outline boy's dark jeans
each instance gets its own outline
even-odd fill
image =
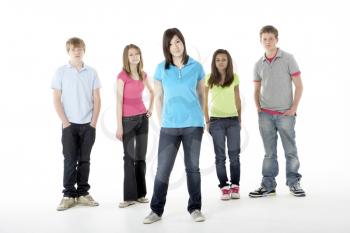
[[[62,140],[64,160],[64,169],[63,184],[64,188],[63,192],[65,197],[75,197],[87,195],[90,188],[88,182],[90,167],[90,156],[91,150],[95,140],[96,129],[89,124],[91,123],[83,124],[77,124],[71,123],[71,125],[63,129],[62,130]],[[75,184],[78,184],[76,189]]]

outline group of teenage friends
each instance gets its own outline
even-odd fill
[[[164,210],[169,183],[169,178],[181,143],[184,151],[184,160],[189,197],[187,209],[195,222],[206,221],[201,211],[202,200],[201,195],[201,180],[199,164],[202,136],[206,129],[212,137],[214,147],[216,171],[219,183],[220,196],[221,200],[240,199],[240,151],[241,105],[239,86],[240,78],[234,71],[231,55],[227,50],[219,49],[213,53],[210,74],[205,74],[202,65],[187,54],[185,38],[178,28],[170,28],[163,33],[163,46],[164,60],[157,66],[153,80],[144,72],[142,54],[138,46],[130,44],[125,47],[123,54],[123,67],[117,78],[117,127],[116,138],[123,142],[124,154],[124,200],[118,205],[121,209],[137,203],[148,203],[145,175],[149,122],[155,104],[157,115],[161,126],[158,147],[158,161],[153,193],[150,204],[151,212],[142,222],[146,225],[160,220]],[[277,145],[278,133],[281,139],[286,159],[286,184],[293,196],[302,197],[306,195],[300,184],[301,175],[298,171],[300,166],[295,139],[295,131],[296,113],[303,89],[298,65],[293,56],[277,47],[278,29],[268,24],[260,29],[260,41],[266,53],[256,62],[254,69],[254,98],[259,120],[259,128],[265,151],[262,169],[262,181],[259,188],[249,193],[249,197],[264,197],[276,194],[276,177],[279,171],[277,156]],[[97,122],[101,106],[100,94],[99,90],[101,86],[96,70],[82,62],[85,51],[85,43],[81,38],[73,37],[66,42],[66,49],[70,57],[69,63],[57,69],[52,82],[55,109],[62,123],[62,140],[64,160],[63,197],[56,210],[66,210],[76,205],[99,206],[89,193],[90,186],[88,182],[90,167],[90,155],[95,139]],[[149,93],[149,104],[146,108],[142,97],[145,86]],[[229,160],[229,177],[226,170],[226,147]]]

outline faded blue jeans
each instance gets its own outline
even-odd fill
[[[293,185],[300,180],[301,176],[298,172],[300,164],[298,157],[296,144],[295,139],[295,131],[294,129],[296,120],[296,116],[272,115],[268,114],[264,112],[259,112],[259,128],[260,132],[263,142],[265,150],[265,156],[263,162],[262,173],[263,177],[262,182],[262,186],[266,188],[269,191],[273,190],[277,185],[275,179],[279,172],[277,157],[277,147],[278,133],[281,139],[285,154],[286,162],[286,183],[289,187]]]
[[[216,172],[219,180],[219,187],[221,188],[228,185],[228,178],[226,170],[226,162],[225,145],[227,139],[227,147],[228,155],[230,163],[230,180],[231,184],[239,185],[240,179],[240,125],[238,117],[221,118],[214,117],[210,117],[209,132],[212,136],[213,140],[215,155]]]
[[[199,160],[201,144],[203,132],[203,127],[190,127],[186,128],[161,128],[159,141],[158,154],[158,162],[157,171],[154,183],[154,189],[151,204],[151,210],[160,216],[163,214],[168,187],[170,174],[173,168],[180,144],[182,143],[184,151],[184,160],[187,179],[187,186],[189,195],[188,208],[187,208],[190,213],[197,209],[201,210],[201,182],[199,164]]]

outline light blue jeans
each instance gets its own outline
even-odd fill
[[[265,156],[263,162],[262,173],[263,177],[262,182],[262,186],[266,188],[269,191],[273,190],[277,186],[275,178],[278,174],[279,170],[277,158],[277,146],[278,134],[280,135],[285,154],[286,162],[286,183],[289,187],[293,185],[300,180],[301,176],[298,172],[300,164],[297,153],[297,149],[295,139],[295,131],[294,129],[296,120],[296,116],[272,115],[263,112],[259,112],[259,128],[261,136],[263,141],[265,152]]]

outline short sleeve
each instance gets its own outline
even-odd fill
[[[295,56],[290,56],[290,58],[288,62],[288,65],[289,73],[292,77],[293,76],[300,74],[300,70],[296,61],[294,57]]]
[[[253,76],[254,80],[252,81],[257,82],[258,82],[262,80],[259,74],[259,67],[257,62],[254,67]]]
[[[51,88],[54,89],[58,90],[62,90],[62,72],[59,68],[55,73],[51,83]]]
[[[197,80],[199,81],[203,79],[204,79],[205,75],[205,73],[203,67],[199,62],[198,64],[199,71],[198,75],[199,73]]]
[[[93,87],[94,91],[96,89],[98,89],[102,87],[101,84],[100,80],[96,71],[94,69],[94,83]]]
[[[164,69],[164,64],[162,63],[158,65],[155,71],[154,78],[155,80],[162,81],[163,77]]]
[[[127,80],[127,75],[125,71],[123,70],[117,75],[117,79],[119,79],[123,81],[125,83]]]

